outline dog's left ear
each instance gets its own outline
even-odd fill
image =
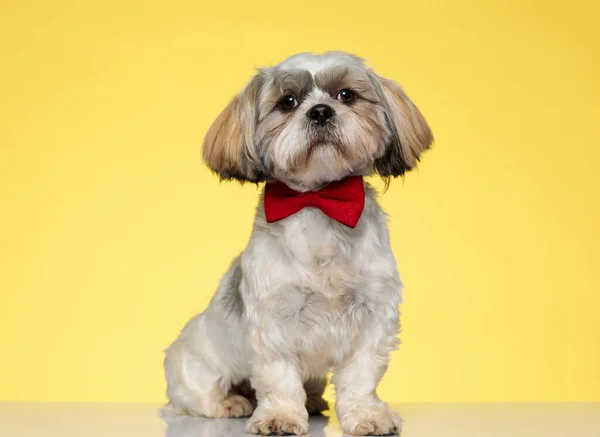
[[[375,161],[375,168],[378,174],[384,177],[398,177],[417,166],[421,153],[430,148],[434,140],[432,132],[423,115],[397,83],[373,74],[371,79],[386,111],[387,121],[391,130],[392,138],[383,155]]]

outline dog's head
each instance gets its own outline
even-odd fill
[[[397,84],[374,73],[360,58],[342,52],[329,52],[321,55],[298,54],[273,67],[261,69],[240,94],[235,97],[211,126],[206,136],[203,147],[204,158],[209,167],[223,179],[235,179],[242,182],[257,182],[279,180],[299,190],[310,190],[326,183],[354,174],[370,175],[375,172],[385,178],[400,176],[415,167],[422,152],[430,147],[434,137],[422,114]]]

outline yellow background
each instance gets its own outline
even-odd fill
[[[394,183],[381,200],[392,218],[391,235],[405,285],[403,347],[395,356],[379,392],[388,401],[600,401],[600,220],[599,17],[597,2],[565,1],[260,1],[256,2],[198,1],[9,1],[0,5],[0,334],[0,400],[155,401],[163,400],[162,352],[190,316],[204,308],[232,257],[242,250],[249,235],[258,190],[253,187],[219,183],[200,162],[200,141],[214,117],[259,65],[273,64],[298,51],[348,50],[367,58],[377,71],[400,82],[430,121],[438,142],[417,171]]]

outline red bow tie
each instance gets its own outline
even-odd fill
[[[351,228],[355,227],[363,211],[365,197],[363,180],[362,176],[353,176],[329,184],[320,190],[304,193],[293,190],[281,182],[268,183],[265,188],[264,205],[267,223],[276,222],[294,214],[306,207],[315,207],[331,218]]]

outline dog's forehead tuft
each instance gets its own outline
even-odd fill
[[[334,66],[364,66],[362,59],[348,53],[342,52],[327,52],[322,54],[304,53],[293,55],[274,67],[277,70],[305,70],[309,72],[314,76],[320,71],[326,68]]]
[[[283,93],[288,92],[293,92],[301,94],[306,94],[314,87],[314,78],[307,70],[301,69],[291,69],[289,70],[274,70],[271,75],[270,79],[271,87],[270,91]]]

